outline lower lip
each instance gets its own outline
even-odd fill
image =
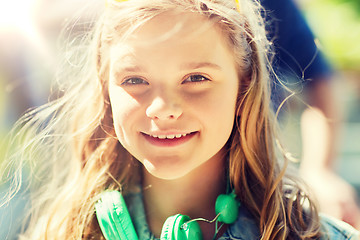
[[[163,147],[172,147],[177,146],[184,143],[188,141],[193,137],[194,137],[197,132],[193,132],[193,133],[188,134],[179,138],[167,139],[161,139],[147,135],[147,134],[142,133],[146,140],[153,145]]]

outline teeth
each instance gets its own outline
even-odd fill
[[[185,136],[188,134],[175,134],[171,135],[151,135],[152,137],[162,139],[169,139],[180,138]]]
[[[166,135],[159,135],[158,138],[161,139],[165,139],[166,137]]]

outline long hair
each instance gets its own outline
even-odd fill
[[[80,42],[80,54],[75,54],[76,62],[72,61],[72,70],[62,77],[67,79],[68,85],[62,87],[60,97],[41,108],[30,111],[20,120],[14,132],[18,142],[13,142],[15,153],[7,159],[11,162],[5,170],[14,174],[15,184],[10,196],[20,189],[24,168],[32,180],[28,184],[31,195],[31,206],[21,239],[103,239],[94,214],[94,205],[103,189],[120,189],[126,193],[135,186],[139,176],[139,166],[130,154],[124,149],[115,136],[107,87],[109,76],[109,50],[111,45],[124,39],[140,26],[156,16],[167,11],[176,10],[199,13],[219,25],[227,38],[229,46],[233,50],[238,68],[240,87],[237,101],[236,118],[228,144],[229,159],[228,165],[231,184],[240,200],[252,213],[258,224],[262,239],[306,239],[317,238],[320,233],[317,212],[312,202],[296,182],[285,176],[286,157],[284,166],[280,166],[278,159],[275,130],[275,118],[271,108],[269,87],[270,79],[269,43],[266,37],[262,15],[263,11],[256,0],[239,0],[239,9],[233,0],[132,0],[124,2],[118,2],[109,0],[103,14],[97,19],[92,31]]]

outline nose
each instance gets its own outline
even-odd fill
[[[149,118],[159,120],[175,120],[179,118],[182,114],[182,110],[180,106],[176,102],[175,100],[168,97],[166,100],[164,97],[157,97],[153,99],[153,100],[146,110],[146,114]]]

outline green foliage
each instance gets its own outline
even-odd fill
[[[354,11],[356,11],[360,17],[360,1],[358,0],[328,0],[334,3],[340,4],[345,3],[350,4],[354,7]]]
[[[319,39],[323,51],[335,65],[338,68],[344,70],[355,70],[360,71],[360,1],[356,0],[312,0],[304,3],[304,8],[305,14],[315,34]]]

